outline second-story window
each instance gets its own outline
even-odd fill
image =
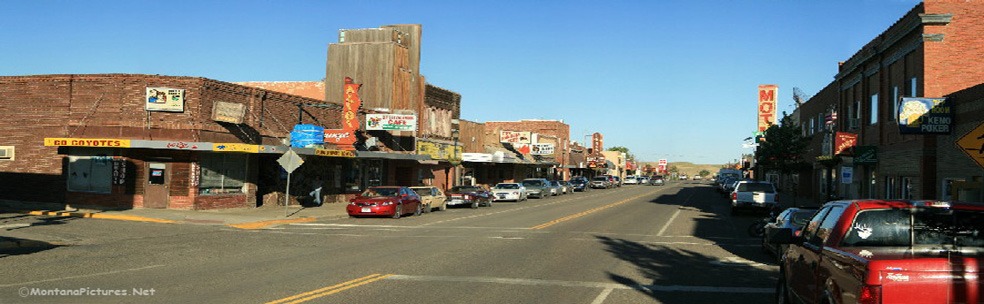
[[[899,95],[900,91],[898,86],[893,86],[893,93],[891,103],[891,110],[892,108],[891,116],[893,117],[893,121],[897,121],[898,119],[898,113]]]
[[[878,121],[878,94],[874,94],[871,96],[870,105],[870,114],[869,125],[873,125],[877,123]]]

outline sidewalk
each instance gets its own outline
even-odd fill
[[[145,208],[117,210],[82,209],[72,210],[62,210],[65,206],[58,204],[28,203],[16,201],[0,200],[0,213],[16,213],[40,216],[54,216],[88,218],[178,224],[224,225],[242,229],[260,229],[282,224],[308,222],[313,222],[320,219],[335,219],[348,217],[345,208],[346,204],[337,203],[314,207],[291,206],[286,209],[282,206],[267,206],[256,208],[242,208],[215,210],[195,210],[149,209]]]

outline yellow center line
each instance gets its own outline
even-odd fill
[[[326,287],[288,297],[265,303],[268,304],[283,304],[287,303],[292,304],[305,302],[317,298],[329,295],[349,289],[384,279],[394,274],[388,274],[384,275],[378,274],[373,274],[371,275]]]
[[[541,229],[549,227],[559,223],[567,221],[581,217],[592,213],[623,204],[652,194],[645,194],[633,197],[614,203],[594,208],[589,210],[574,214],[564,217],[556,219],[552,221],[535,226],[534,226],[529,229]]]

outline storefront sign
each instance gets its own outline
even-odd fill
[[[877,154],[877,146],[857,146],[855,148],[854,163],[856,164],[873,165],[878,163]]]
[[[460,146],[456,146],[448,144],[421,141],[417,141],[417,154],[430,156],[432,159],[441,160],[456,160],[461,159],[462,154],[461,151]]]
[[[213,104],[212,115],[212,120],[220,122],[224,122],[236,124],[242,124],[244,119],[246,106],[244,104],[228,102],[217,101]]]
[[[315,149],[315,155],[319,156],[336,157],[340,157],[353,158],[355,157],[355,153],[351,151],[341,150],[319,149]]]
[[[841,183],[844,184],[851,184],[853,181],[853,167],[849,167],[845,166],[841,168]]]
[[[554,155],[554,144],[546,143],[540,143],[538,144],[531,144],[530,147],[531,148],[530,155]]]
[[[324,142],[337,145],[342,149],[350,151],[355,151],[353,145],[357,140],[355,132],[360,126],[358,118],[358,110],[361,105],[361,100],[357,92],[362,84],[355,84],[350,77],[345,77],[343,91],[342,129],[328,129],[324,130],[325,134]]]
[[[834,154],[839,155],[843,153],[848,149],[855,146],[857,142],[857,134],[844,132],[836,132],[834,147]]]
[[[758,131],[763,132],[768,129],[771,125],[775,124],[777,101],[776,99],[777,95],[778,86],[774,85],[758,85]]]
[[[228,152],[240,152],[255,153],[259,153],[259,146],[250,144],[230,143],[213,143],[213,151]]]
[[[592,134],[592,153],[601,153],[599,152],[603,150],[603,135],[597,132]]]
[[[145,110],[148,111],[180,112],[184,112],[184,97],[185,89],[179,89],[160,87],[146,87]]]
[[[130,148],[130,140],[118,139],[81,138],[44,138],[44,146],[68,146],[91,147]]]
[[[124,185],[126,181],[127,175],[127,163],[126,159],[113,159],[112,162],[112,175],[113,173],[112,182],[115,185]]]
[[[952,111],[950,103],[944,98],[907,98],[901,100],[899,108],[898,118],[900,133],[905,134],[950,134],[953,123]]]
[[[507,143],[518,143],[527,144],[531,143],[532,133],[530,132],[506,131],[500,131],[500,142]]]
[[[417,127],[417,116],[412,114],[366,114],[366,130],[404,131],[415,131]]]
[[[354,130],[346,130],[332,129],[330,130],[325,130],[324,141],[325,143],[329,143],[341,146],[344,150],[345,146],[351,146],[356,142],[356,138]]]

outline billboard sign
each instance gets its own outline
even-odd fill
[[[530,155],[553,155],[555,149],[554,144],[546,143],[540,143],[536,144],[531,144],[530,146],[531,150]]]
[[[923,98],[905,97],[901,99],[899,106],[898,118],[900,133],[905,134],[950,134],[953,123],[952,108],[950,103],[944,98]]]
[[[768,129],[772,125],[774,125],[776,119],[778,86],[774,85],[758,85],[758,131],[763,132]]]
[[[417,127],[417,116],[413,114],[366,114],[366,130],[404,131],[415,131]]]
[[[500,142],[518,144],[516,143],[523,144],[527,144],[531,143],[532,137],[532,133],[527,131],[526,132],[510,131],[506,131],[502,130],[504,131],[500,131]]]
[[[148,111],[177,112],[184,112],[184,98],[185,90],[183,89],[168,88],[164,87],[146,87],[145,110]]]

